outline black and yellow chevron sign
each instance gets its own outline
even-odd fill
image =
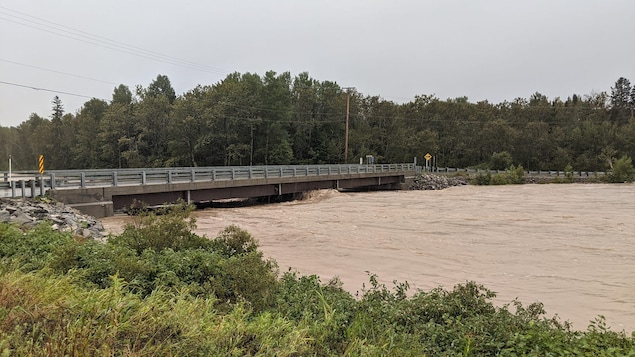
[[[39,161],[38,159],[39,167],[39,173],[42,174],[44,173],[44,157],[43,155],[39,155]]]

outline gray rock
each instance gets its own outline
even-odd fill
[[[10,205],[6,205],[5,207],[4,205],[4,209],[10,213],[13,213],[18,210],[18,208],[14,206]]]
[[[53,223],[56,224],[62,224],[66,221],[65,220],[61,218],[57,215],[49,215],[48,219]]]
[[[411,190],[439,190],[455,186],[466,185],[468,184],[467,180],[461,177],[450,177],[438,175],[427,174],[423,174],[416,177],[410,187]]]
[[[4,210],[0,210],[0,222],[5,223],[9,222],[11,215],[7,210],[3,209]]]
[[[20,211],[17,211],[11,216],[10,221],[11,223],[15,223],[20,225],[34,221],[34,218],[25,213]]]
[[[103,225],[93,217],[84,215],[78,211],[59,203],[49,202],[43,202],[27,199],[6,199],[0,198],[0,223],[7,223],[19,225],[28,228],[33,227],[44,221],[51,223],[51,229],[67,232],[86,237],[101,239],[106,235]]]

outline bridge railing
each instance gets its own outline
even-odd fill
[[[52,170],[41,176],[35,172],[16,172],[9,181],[8,174],[4,172],[4,180],[0,175],[0,189],[5,197],[33,196],[37,190],[27,188],[41,187],[42,190],[54,189],[136,185],[167,184],[188,182],[237,180],[294,177],[302,177],[369,173],[414,172],[417,167],[412,163],[402,164],[352,165],[281,165],[257,166],[203,167],[156,168],[130,169]]]
[[[505,170],[493,170],[481,169],[459,168],[437,167],[430,170],[431,173],[459,173],[463,172],[468,173],[476,173],[476,174],[489,172],[492,174],[498,174],[505,173]],[[549,170],[533,171],[525,171],[525,174],[529,176],[565,176],[568,172],[561,170]],[[582,171],[573,171],[569,173],[574,177],[583,177],[604,176],[608,173],[604,172]]]
[[[350,165],[282,165],[260,166],[204,167],[153,168],[70,170],[53,170],[41,175],[34,171],[14,171],[10,178],[7,172],[0,172],[0,197],[35,197],[43,194],[49,189],[78,188],[114,186],[162,184],[205,181],[217,181],[295,177],[359,174],[366,173],[413,172],[420,173],[421,168],[412,163],[402,164]],[[434,167],[430,171],[434,173],[446,174],[461,173],[503,173],[503,170],[492,170],[449,168]],[[566,176],[565,171],[524,171],[528,176]],[[606,172],[591,172],[577,171],[572,173],[574,177],[581,177],[604,176]]]

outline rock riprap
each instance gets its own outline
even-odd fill
[[[439,175],[427,174],[423,174],[415,177],[410,187],[411,190],[441,190],[450,187],[456,186],[467,185],[468,183],[466,179],[462,177],[451,177]]]
[[[26,199],[8,199],[0,198],[0,223],[7,223],[30,228],[35,226],[41,222],[50,222],[53,229],[66,232],[70,232],[77,235],[89,238],[101,238],[107,235],[103,226],[100,222],[93,217],[85,215],[78,211],[61,203],[55,203]]]

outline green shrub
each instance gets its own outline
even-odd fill
[[[558,176],[552,178],[550,182],[553,183],[573,183],[574,181],[574,173],[573,168],[571,165],[567,165],[564,169],[564,177]]]
[[[299,276],[294,272],[286,272],[282,277],[278,285],[278,290],[276,294],[275,312],[286,318],[302,325],[306,325],[313,339],[311,343],[315,352],[319,355],[342,355],[347,348],[348,338],[347,330],[354,317],[356,306],[356,301],[350,294],[342,289],[341,284],[337,278],[333,279],[326,284],[321,283],[319,277],[315,275],[307,276]]]
[[[614,183],[632,182],[635,178],[635,168],[633,167],[632,158],[624,156],[619,159],[613,159],[612,169],[609,172],[607,176],[608,181]]]
[[[169,248],[177,251],[182,249],[209,248],[211,244],[207,238],[198,236],[192,232],[196,226],[195,218],[189,217],[193,207],[185,205],[181,205],[163,209],[157,213],[151,212],[142,212],[139,216],[135,217],[135,221],[124,228],[124,232],[118,236],[112,237],[108,242],[115,245],[121,245],[134,250],[140,255],[145,249],[153,249],[158,251]]]
[[[249,233],[234,226],[227,227],[213,240],[198,236],[191,232],[193,221],[188,219],[189,209],[171,211],[161,215],[149,214],[142,216],[136,224],[129,225],[121,235],[110,237],[106,244],[90,240],[80,241],[68,240],[51,251],[46,266],[57,274],[68,274],[91,287],[108,288],[112,281],[110,277],[116,275],[126,281],[126,290],[147,296],[157,289],[172,291],[186,290],[194,296],[216,296],[221,304],[241,302],[248,303],[253,310],[260,311],[272,303],[277,281],[277,266],[274,260],[265,260],[258,248],[257,242]]]
[[[504,170],[512,165],[513,159],[511,154],[505,150],[501,152],[497,152],[493,153],[490,159],[490,168],[494,170]]]
[[[256,251],[258,247],[258,242],[247,232],[234,225],[232,225],[227,227],[219,233],[219,235],[211,241],[211,249],[227,257],[249,253]]]
[[[19,268],[25,271],[30,271],[42,269],[45,265],[48,258],[59,246],[71,243],[75,241],[71,234],[52,230],[50,224],[44,223],[38,224],[35,228],[24,231],[14,226],[8,224],[0,223],[0,258],[5,266],[10,265],[16,269]]]
[[[489,170],[485,173],[480,173],[472,180],[472,184],[481,185],[490,185],[492,178],[491,172]]]
[[[510,182],[506,174],[496,174],[491,177],[490,184],[493,185],[505,185],[510,184]]]
[[[471,180],[472,183],[478,185],[496,185],[519,184],[525,184],[525,172],[522,166],[514,167],[516,166],[512,165],[503,173],[496,174],[492,175],[489,170],[485,173],[479,173],[475,178]]]
[[[524,184],[525,182],[525,172],[523,167],[519,166],[515,167],[514,165],[511,165],[507,171],[506,169],[505,175],[506,178],[509,184]]]

